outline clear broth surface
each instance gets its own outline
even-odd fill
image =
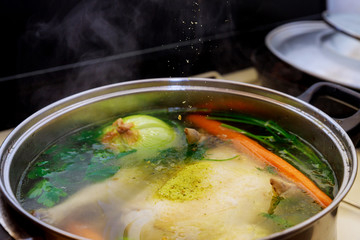
[[[307,194],[293,183],[286,179],[273,167],[236,149],[230,141],[221,140],[197,129],[204,140],[191,144],[184,133],[184,127],[194,127],[185,121],[186,114],[161,112],[148,114],[162,120],[167,127],[160,131],[155,130],[154,140],[144,143],[144,151],[141,146],[116,149],[103,142],[105,132],[113,122],[87,127],[60,139],[42,152],[29,166],[18,187],[17,196],[23,207],[44,221],[74,234],[94,239],[245,239],[257,239],[293,226],[318,213],[322,208]],[[333,172],[321,155],[311,145],[300,139],[303,144],[313,151],[325,166],[322,172],[312,169],[306,169],[304,173],[317,183],[319,187],[331,197],[337,193],[337,184]],[[241,123],[231,124],[259,136],[268,134],[263,128]],[[277,149],[293,149],[297,160],[306,161],[306,156],[287,143],[282,142],[274,143],[279,145]],[[282,193],[275,192],[274,187],[270,182],[276,182],[285,187]],[[167,137],[172,141],[161,142],[161,138]],[[164,135],[156,136],[159,132]],[[117,141],[112,144],[117,145]]]

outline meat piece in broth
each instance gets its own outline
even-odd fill
[[[259,171],[259,165],[226,144],[207,150],[207,160],[198,161],[181,167],[175,172],[170,175],[159,172],[154,174],[155,169],[145,168],[135,168],[121,169],[111,178],[100,183],[89,186],[78,192],[62,203],[54,207],[36,211],[35,215],[47,222],[59,226],[65,226],[70,219],[81,219],[81,216],[76,216],[85,209],[90,209],[97,214],[104,217],[99,217],[100,225],[104,226],[106,239],[116,239],[120,237],[127,237],[131,239],[160,239],[164,237],[171,239],[236,239],[252,239],[262,237],[271,233],[267,229],[255,225],[259,222],[264,221],[260,213],[267,212],[271,201],[273,188],[269,181],[274,175],[264,171]]]

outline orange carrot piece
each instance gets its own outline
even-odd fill
[[[332,199],[328,196],[320,189],[307,177],[302,173],[286,161],[280,157],[265,148],[255,141],[240,133],[227,128],[221,126],[222,123],[214,120],[210,120],[205,117],[207,116],[199,115],[188,115],[186,119],[196,126],[203,129],[211,134],[216,136],[224,140],[231,140],[235,147],[244,152],[255,156],[270,165],[278,169],[278,171],[305,191],[318,203],[324,208],[331,204]]]
[[[93,240],[104,240],[104,239],[99,233],[92,229],[88,226],[84,224],[76,222],[72,222],[67,225],[66,230],[67,231],[76,235],[87,238]]]

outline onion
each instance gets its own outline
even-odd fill
[[[169,125],[160,119],[146,115],[132,115],[127,117],[118,119],[110,126],[104,128],[101,141],[110,148],[119,152],[134,150],[142,152],[145,151],[150,155],[149,150],[161,150],[169,147],[173,145],[174,141],[177,137],[177,132]]]

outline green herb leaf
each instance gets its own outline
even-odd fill
[[[29,172],[27,176],[30,179],[34,179],[42,177],[46,175],[51,172],[51,169],[48,168],[42,164],[44,162],[38,162],[40,163],[36,163],[34,167]],[[47,161],[43,161],[47,163],[49,162]]]
[[[87,168],[85,180],[90,180],[88,181],[96,182],[104,180],[112,176],[116,173],[117,173],[120,168],[120,166],[108,166],[101,164],[98,163],[96,164],[89,165],[88,170]]]
[[[72,136],[73,141],[76,142],[85,142],[88,144],[93,144],[98,142],[97,138],[98,139],[102,133],[102,128],[97,128],[99,129],[92,129],[82,130],[80,131],[76,134]]]
[[[206,158],[203,160],[212,161],[227,161],[235,159],[238,157],[239,157],[239,155],[235,155],[235,156],[225,159],[210,159]]]
[[[63,197],[67,196],[67,194],[63,189],[59,188],[56,187],[47,180],[43,179],[34,186],[28,193],[28,197],[31,198],[38,198],[37,202],[47,207],[51,207],[53,206],[60,201],[60,198]]]
[[[190,144],[186,146],[188,147],[178,148],[172,147],[159,151],[159,152],[155,157],[144,159],[145,162],[148,162],[157,165],[168,165],[172,163],[179,163],[187,161],[202,160],[203,160],[207,149],[204,144]]]
[[[268,214],[272,215],[273,214],[274,214],[276,208],[283,199],[284,201],[284,198],[280,196],[273,190],[273,195],[271,200],[269,209],[268,210]]]
[[[101,149],[93,152],[93,155],[90,161],[92,162],[101,163],[105,163],[115,159],[116,158],[115,154],[111,151],[106,149]]]
[[[188,148],[186,153],[186,157],[188,158],[192,158],[196,160],[200,160],[204,159],[207,148],[204,143],[200,144],[192,144],[188,145]]]
[[[287,220],[280,216],[273,214],[266,213],[262,213],[261,215],[266,218],[270,220],[271,220],[282,229],[284,229],[294,226],[287,221]]]
[[[149,158],[144,159],[145,162],[151,163],[157,165],[167,165],[171,163],[177,163],[182,161],[185,160],[186,156],[186,149],[182,148],[178,148],[172,147],[159,151],[159,152],[155,157]]]
[[[127,151],[118,153],[116,156],[116,159],[119,159],[133,153],[137,152],[137,150],[135,149],[134,149]]]
[[[255,169],[259,169],[257,170],[267,172],[274,175],[277,175],[276,169],[272,166],[268,165],[263,168],[258,168],[258,167]]]
[[[85,180],[90,180],[88,181],[96,182],[104,180],[114,175],[120,168],[120,166],[118,166],[116,162],[117,160],[130,154],[136,152],[136,150],[131,150],[122,152],[115,155],[111,150],[105,149],[100,149],[95,151],[86,170],[85,176]]]
[[[47,180],[45,180],[45,179],[41,181],[36,184],[28,193],[28,197],[31,198],[35,198],[41,195],[43,191],[44,184],[46,184]]]

